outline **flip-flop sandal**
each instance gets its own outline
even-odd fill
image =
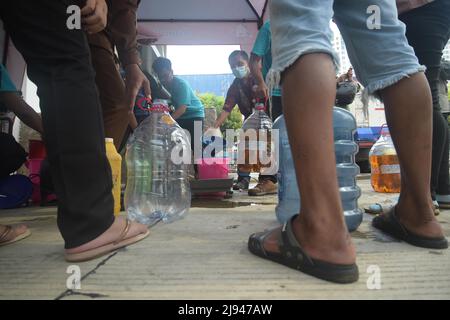
[[[296,239],[292,229],[292,222],[296,215],[283,225],[281,236],[279,242],[280,253],[275,253],[269,252],[264,249],[264,240],[274,230],[269,230],[251,235],[248,241],[248,248],[250,252],[257,256],[283,265],[321,279],[337,283],[349,283],[356,282],[359,277],[359,272],[356,264],[350,264],[346,265],[340,264],[335,264],[312,258],[305,253]]]
[[[390,211],[396,205],[394,204],[388,204],[384,205],[379,203],[376,203],[364,208],[365,213],[376,215],[386,213]],[[438,203],[434,203],[434,215],[437,216],[440,214],[440,210],[438,209],[442,206]],[[450,209],[450,205],[449,203],[449,207]]]
[[[147,237],[151,233],[148,229],[146,233],[137,235],[133,237],[125,239],[126,236],[131,226],[131,222],[126,218],[126,225],[124,229],[116,241],[100,247],[79,253],[65,253],[65,260],[68,262],[81,262],[95,259],[110,253],[116,250],[135,243],[140,241]]]
[[[389,212],[376,216],[372,221],[372,226],[397,239],[402,240],[412,245],[419,247],[434,249],[444,249],[448,248],[448,240],[444,237],[427,237],[418,235],[406,229],[406,227],[400,223],[396,216],[395,211],[395,205]]]
[[[0,246],[2,246],[14,243],[15,242],[22,240],[30,236],[31,235],[31,231],[28,229],[23,233],[10,240],[6,240],[8,236],[12,231],[13,233],[13,227],[11,226],[6,226],[6,228],[4,232],[0,235]]]

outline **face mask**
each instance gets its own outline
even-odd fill
[[[232,70],[232,71],[235,76],[235,77],[240,79],[244,78],[248,75],[249,71],[247,66],[240,66],[242,67],[237,67],[233,69]]]

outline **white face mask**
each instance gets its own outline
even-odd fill
[[[235,77],[240,79],[244,78],[248,75],[249,71],[248,67],[246,66],[241,66],[239,67],[233,68],[232,71],[235,76]]]

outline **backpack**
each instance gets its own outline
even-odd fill
[[[0,209],[8,209],[17,208],[28,204],[30,198],[32,194],[33,186],[29,178],[19,174],[0,177]]]
[[[12,135],[0,132],[0,148],[1,152],[0,161],[0,177],[4,177],[8,176],[12,173],[19,169],[25,162],[28,154],[22,146],[18,143],[16,141]]]

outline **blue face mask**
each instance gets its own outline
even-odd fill
[[[234,68],[233,67],[232,71],[235,77],[240,79],[244,78],[248,75],[249,71],[248,67],[246,66],[242,66]]]

